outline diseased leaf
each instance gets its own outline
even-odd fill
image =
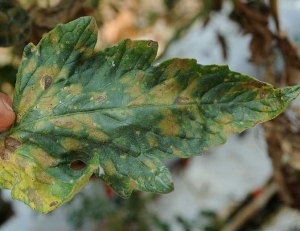
[[[44,37],[37,46],[30,44],[25,48],[21,65],[18,72],[13,107],[17,115],[16,122],[10,130],[0,136],[0,187],[11,189],[13,197],[24,202],[34,209],[44,213],[49,212],[72,198],[88,181],[93,173],[110,186],[121,196],[127,198],[134,189],[152,192],[165,193],[172,191],[173,185],[169,171],[160,160],[178,157],[182,158],[198,155],[210,147],[223,144],[229,134],[242,131],[258,123],[272,119],[282,112],[285,108],[300,92],[300,86],[289,87],[274,90],[272,86],[249,77],[229,70],[227,66],[203,66],[190,59],[172,59],[155,66],[151,65],[155,58],[157,50],[157,43],[152,41],[138,41],[124,40],[117,45],[93,54],[93,50],[97,39],[97,28],[94,18],[84,17],[67,24],[58,26]],[[85,163],[86,167],[76,171],[71,168],[71,163],[79,160]]]
[[[29,16],[25,10],[19,6],[15,4],[13,0],[0,0],[0,46],[5,47],[15,45],[26,40],[29,37],[31,29],[31,22]]]

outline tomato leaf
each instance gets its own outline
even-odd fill
[[[23,201],[35,210],[45,213],[54,209],[70,199],[88,182],[93,173],[116,191],[121,197],[128,198],[134,189],[160,193],[167,193],[173,190],[173,184],[169,170],[162,164],[161,160],[176,157],[184,158],[200,154],[210,147],[225,143],[229,134],[239,132],[275,117],[300,93],[300,86],[275,89],[270,85],[241,74],[229,70],[227,66],[204,66],[191,59],[172,59],[153,66],[158,46],[156,42],[123,40],[117,45],[95,53],[94,49],[97,39],[97,28],[95,20],[90,17],[84,17],[67,24],[58,26],[44,37],[37,46],[30,44],[26,46],[18,73],[13,106],[17,116],[16,122],[9,131],[0,135],[0,186],[12,190],[13,198]],[[75,170],[70,166],[77,161],[84,163],[84,168]]]

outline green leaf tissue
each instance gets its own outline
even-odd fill
[[[201,154],[205,149],[225,143],[228,135],[232,133],[237,133],[278,116],[300,92],[300,86],[275,89],[270,85],[245,75],[229,70],[227,66],[210,65],[206,66],[198,64],[195,60],[174,58],[152,66],[159,45],[153,41],[134,41],[127,39],[112,47],[97,52],[93,51],[97,40],[97,27],[95,19],[91,17],[83,17],[69,23],[59,25],[45,36],[38,45],[28,44],[25,48],[18,72],[14,95],[13,108],[18,117],[12,127],[0,136],[0,188],[11,189],[12,197],[25,203],[35,210],[44,213],[50,212],[72,198],[88,182],[93,173],[122,197],[127,199],[134,189],[157,193],[170,193],[173,189],[172,176],[161,160],[173,158],[185,158]],[[79,170],[72,169],[71,164],[75,161],[82,161],[86,166]]]

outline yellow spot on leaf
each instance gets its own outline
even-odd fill
[[[78,150],[82,148],[80,143],[77,139],[66,137],[68,138],[64,138],[61,142],[60,140],[60,145],[65,149],[69,151],[74,151]]]
[[[149,136],[148,141],[151,147],[157,147],[158,145],[157,141],[154,137],[150,137]]]
[[[217,117],[217,122],[222,124],[226,124],[232,122],[234,119],[232,115],[228,113],[224,114],[223,114]]]
[[[110,175],[114,175],[116,173],[116,169],[112,161],[111,160],[107,160],[106,164],[105,162],[106,168],[105,166],[106,172],[106,173]]]
[[[56,33],[50,33],[50,40],[53,46],[55,47],[57,44],[59,40],[58,34]]]
[[[77,124],[80,124],[80,129],[78,126],[78,131],[79,133],[82,128],[83,130],[83,126],[86,126],[87,128],[86,133],[89,137],[91,139],[98,140],[96,141],[104,142],[108,140],[109,138],[105,133],[100,130],[101,129],[96,127],[98,126],[95,126],[95,122],[90,116],[82,114],[76,114],[78,115],[74,115],[74,122],[77,121]],[[74,129],[73,130],[75,133]]]
[[[44,150],[35,146],[36,147],[32,148],[31,154],[33,158],[37,161],[42,168],[47,168],[55,166],[58,164],[58,161],[49,154]]]
[[[83,90],[82,86],[78,84],[73,84],[67,89],[68,91],[68,96],[74,96],[80,94]]]
[[[174,155],[177,155],[175,156],[181,157],[182,156],[182,152],[177,149],[172,145],[170,147],[172,150]]]
[[[172,111],[168,109],[163,109],[163,111],[164,119],[161,120],[158,127],[162,130],[161,131],[162,135],[172,136],[174,137],[178,136],[180,127],[176,121],[176,119],[172,113]]]
[[[136,181],[130,178],[128,183],[128,187],[131,189],[135,189],[137,185]]]
[[[28,63],[23,70],[23,73],[29,73],[33,72],[36,67],[37,64],[35,60],[34,59],[30,59]]]

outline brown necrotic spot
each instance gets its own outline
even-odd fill
[[[10,159],[8,153],[4,151],[6,150],[2,148],[0,148],[0,158],[3,160],[9,160]]]
[[[267,84],[263,82],[257,81],[255,81],[252,85],[254,86],[252,87],[259,88],[260,88],[264,86],[267,86]]]
[[[52,207],[58,204],[58,201],[52,201],[49,206]]]
[[[181,104],[185,103],[189,101],[189,98],[187,97],[180,97],[180,96],[176,98],[174,102],[174,104]]]
[[[102,94],[101,93],[98,97],[97,95],[96,102],[97,103],[99,103],[106,100],[106,96]]]
[[[14,152],[21,144],[21,142],[16,139],[12,137],[6,137],[4,141],[5,149],[10,150],[8,151]]]
[[[41,80],[41,84],[43,89],[46,90],[50,87],[53,81],[53,78],[51,76],[47,75],[46,75],[44,76],[43,76]]]

